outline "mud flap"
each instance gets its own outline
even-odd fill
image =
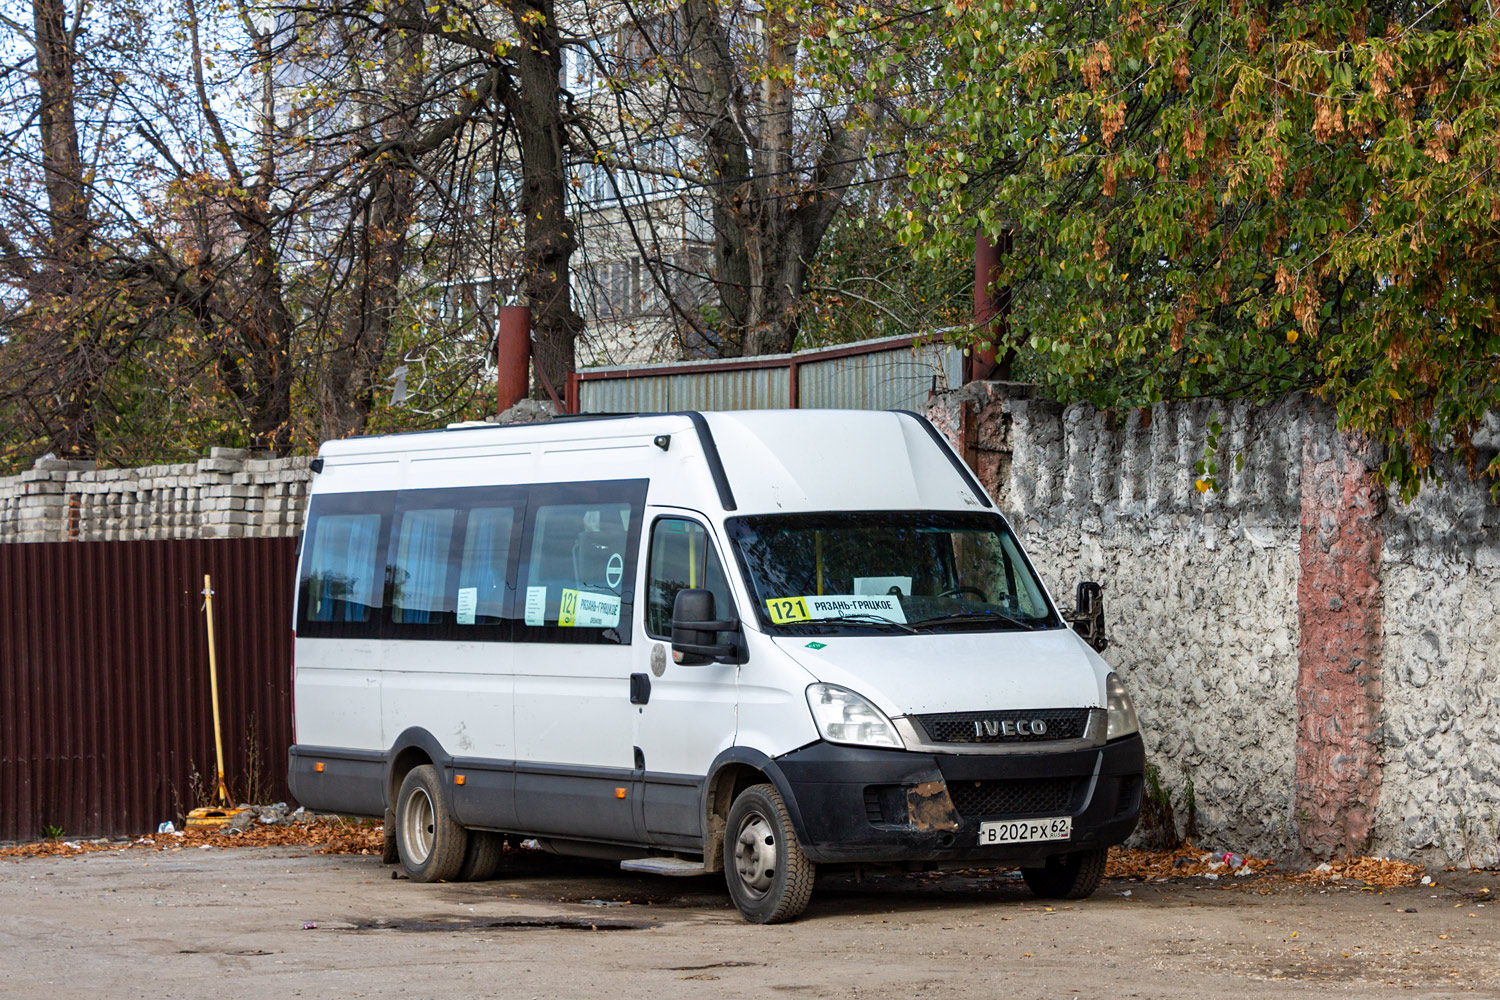
[[[384,812],[383,831],[382,863],[389,865],[398,864],[400,860],[397,846],[396,831],[396,818],[394,810],[388,809]]]

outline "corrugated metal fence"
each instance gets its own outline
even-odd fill
[[[139,834],[197,805],[194,772],[201,790],[214,785],[214,747],[202,589],[203,574],[212,574],[226,770],[232,793],[243,797],[257,781],[266,797],[286,799],[286,751],[291,741],[291,600],[296,558],[296,538],[0,544],[0,841],[36,839],[46,827],[60,828],[69,837]]]
[[[954,388],[962,384],[964,359],[961,349],[931,338],[906,336],[867,341],[840,347],[724,361],[680,362],[662,365],[584,369],[570,376],[567,390],[569,411],[602,413],[779,408],[923,409],[933,388]]]

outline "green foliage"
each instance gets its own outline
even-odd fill
[[[807,296],[800,316],[798,348],[824,346],[874,338],[944,330],[967,323],[972,307],[969,261],[963,253],[936,259],[907,253],[895,235],[880,219],[855,207],[838,218],[830,228],[809,271]]]
[[[51,824],[44,824],[41,829],[42,834],[44,838],[54,840],[61,839],[64,835],[64,830],[62,826]]]
[[[1308,388],[1335,405],[1343,426],[1367,432],[1388,446],[1382,473],[1409,495],[1432,476],[1432,450],[1451,445],[1476,462],[1468,437],[1497,398],[1500,321],[1495,290],[1500,273],[1500,24],[1485,5],[1460,3],[1252,3],[1191,0],[1165,3],[950,0],[932,34],[948,53],[936,76],[944,96],[906,110],[908,124],[927,130],[906,144],[917,207],[897,219],[903,240],[923,259],[943,260],[971,243],[975,224],[1016,241],[1001,278],[1015,289],[1014,335],[1023,345],[1019,368],[1061,397],[1118,407],[1200,396],[1269,398]],[[1214,456],[1199,473],[1212,479]]]

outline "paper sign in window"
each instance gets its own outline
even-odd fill
[[[460,588],[457,593],[456,614],[457,625],[474,625],[477,606],[477,588]]]
[[[613,595],[567,589],[563,589],[561,597],[558,624],[565,627],[613,627],[619,625],[621,600]]]
[[[860,615],[904,623],[906,618],[898,596],[852,595],[802,595],[767,600],[768,614],[774,624],[834,618],[849,615]]]
[[[547,587],[528,586],[526,593],[526,599],[524,609],[524,622],[530,626],[541,626],[545,624],[545,617],[547,598]]]
[[[876,577],[855,577],[853,581],[855,595],[864,596],[877,595],[889,595],[893,592],[908,596],[912,594],[913,577],[909,576],[878,576]]]

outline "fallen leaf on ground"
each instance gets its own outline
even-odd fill
[[[42,841],[0,848],[0,859],[48,856],[69,856],[94,852],[147,849],[161,851],[187,847],[254,848],[293,846],[315,848],[318,853],[377,855],[383,850],[383,826],[378,823],[333,817],[312,817],[281,825],[252,824],[240,832],[225,828],[189,828],[177,834],[161,834],[129,840],[73,842]]]

